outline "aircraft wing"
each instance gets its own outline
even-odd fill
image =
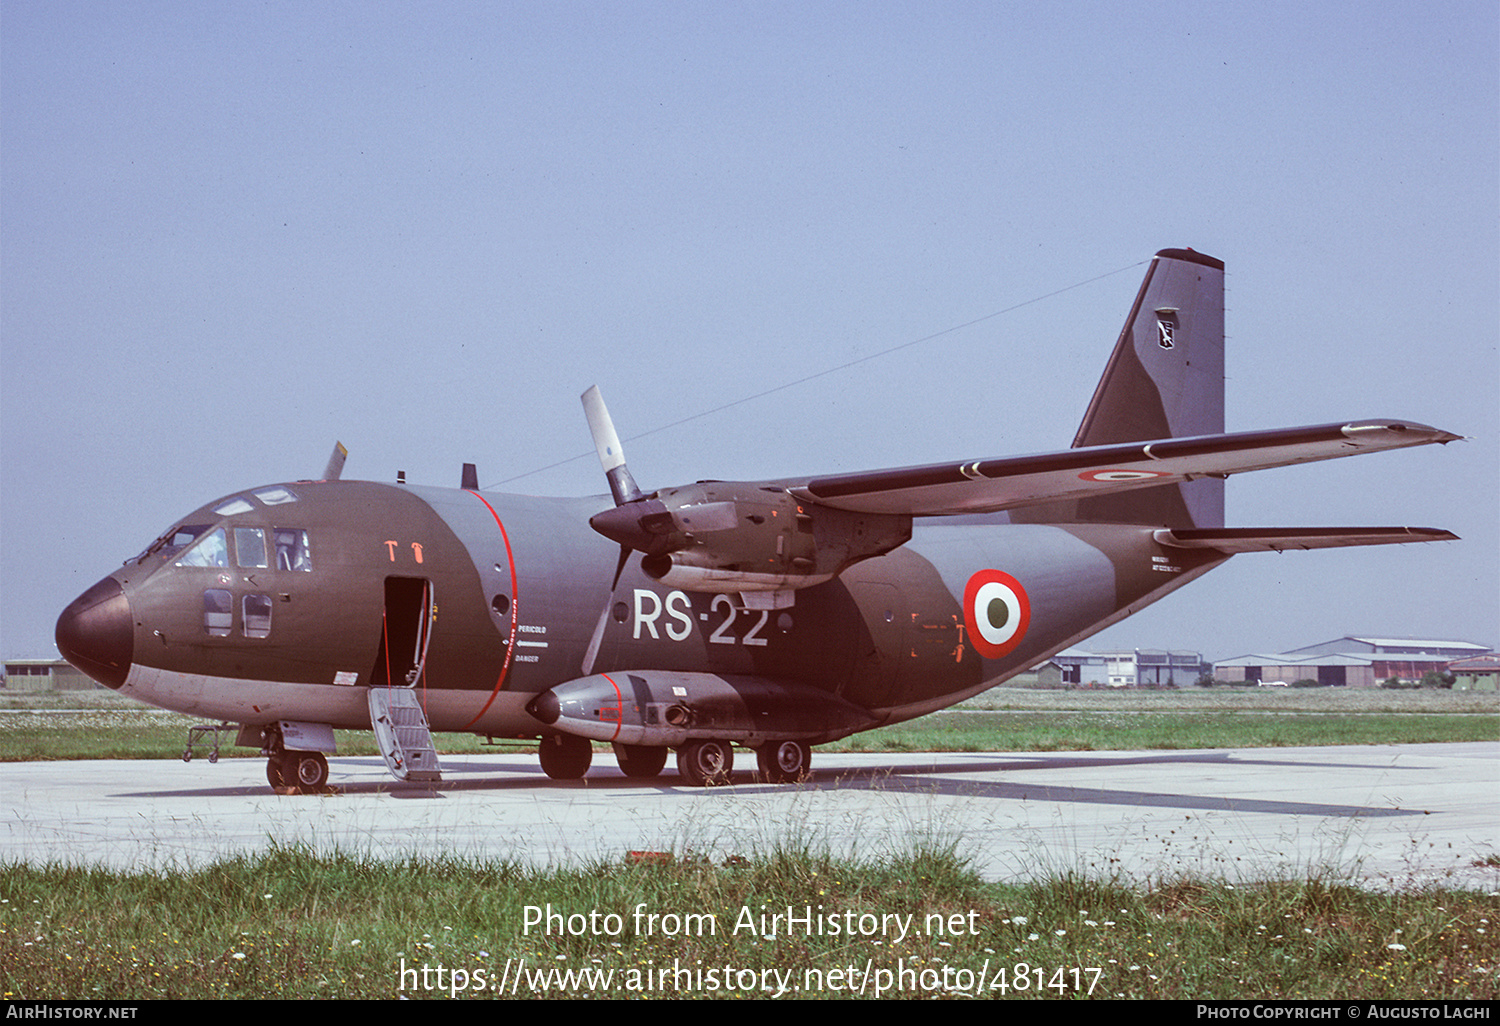
[[[925,516],[993,512],[1049,502],[1177,483],[1201,477],[1219,476],[1397,448],[1457,440],[1460,436],[1425,425],[1395,420],[1369,420],[1294,428],[1167,439],[1158,441],[1077,448],[1044,454],[948,463],[814,478],[788,487],[794,496],[826,506],[857,512]]]

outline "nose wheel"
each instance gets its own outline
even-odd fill
[[[326,757],[320,752],[290,751],[272,753],[267,762],[267,779],[273,788],[293,788],[306,792],[315,792],[323,789],[327,784],[329,773]]]

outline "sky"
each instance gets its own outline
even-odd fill
[[[600,384],[642,487],[841,472],[1067,448],[1153,252],[1188,246],[1226,261],[1229,431],[1386,416],[1437,425],[1467,441],[1240,476],[1227,484],[1230,526],[1411,525],[1450,528],[1461,542],[1242,556],[1081,647],[1195,649],[1211,659],[1294,648],[1350,634],[1500,642],[1500,12],[1494,3],[758,3],[0,1],[0,656],[54,657],[54,619],[70,600],[196,506],[247,486],[319,475],[336,439],[350,447],[345,477],[456,487],[462,462],[477,462],[483,487],[564,496],[606,491],[578,398]]]

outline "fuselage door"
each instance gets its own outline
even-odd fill
[[[374,686],[415,686],[422,677],[435,613],[434,596],[431,583],[428,579],[390,576],[385,579],[385,600],[380,647],[370,680]]]

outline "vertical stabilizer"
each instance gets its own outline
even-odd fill
[[[1223,261],[1190,250],[1166,249],[1156,254],[1072,444],[1074,448],[1224,433],[1224,350]],[[1146,524],[1186,528],[1222,527],[1224,520],[1223,480],[1203,479],[1179,484],[1053,504],[1015,513],[1012,519],[1034,522],[1101,522]]]

